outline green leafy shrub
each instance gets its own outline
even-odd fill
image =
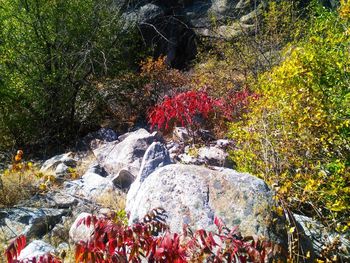
[[[350,44],[349,21],[343,20],[335,13],[321,7],[317,7],[307,36],[293,46],[286,48],[284,61],[279,65],[261,76],[255,90],[263,97],[251,104],[251,111],[244,120],[231,125],[231,137],[236,141],[237,149],[231,154],[239,169],[259,175],[272,184],[276,184],[281,197],[289,201],[292,208],[300,210],[308,214],[319,214],[323,218],[328,217],[328,223],[339,230],[346,230],[349,224],[350,198],[350,95],[350,57],[349,48]]]
[[[49,143],[58,142],[63,143],[70,139],[80,127],[81,117],[77,111],[79,107],[85,110],[89,108],[97,93],[93,84],[93,80],[109,77],[114,77],[136,66],[140,58],[140,42],[136,31],[132,26],[128,26],[121,17],[117,3],[112,0],[104,0],[100,1],[92,0],[85,1],[79,0],[66,1],[26,0],[0,0],[0,7],[0,118],[1,146],[5,147],[14,144],[22,146],[33,143]]]

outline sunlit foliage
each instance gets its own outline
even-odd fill
[[[316,7],[314,16],[311,20],[311,25],[305,39],[286,48],[283,62],[261,76],[255,89],[262,97],[253,103],[251,111],[242,122],[231,124],[231,137],[235,140],[237,147],[232,156],[239,169],[249,171],[262,177],[272,185],[276,185],[281,197],[285,198],[294,209],[303,211],[304,213],[329,218],[328,223],[340,231],[344,231],[349,227],[350,195],[350,89],[350,46],[349,21],[341,18],[336,14],[321,7]]]

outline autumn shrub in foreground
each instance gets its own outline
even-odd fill
[[[206,260],[211,260],[214,262],[245,262],[249,260],[253,262],[262,262],[273,255],[272,243],[255,241],[252,238],[242,239],[236,229],[228,230],[219,219],[215,219],[215,223],[218,228],[218,232],[214,233],[208,232],[202,229],[193,232],[185,225],[183,234],[169,233],[167,225],[159,221],[152,221],[135,224],[131,226],[126,226],[116,223],[112,220],[104,218],[97,218],[93,216],[84,219],[80,223],[88,226],[93,225],[95,229],[93,237],[91,241],[87,243],[82,242],[76,246],[76,261],[81,262],[138,262],[142,259],[146,259],[150,262],[202,262]]]
[[[194,232],[184,225],[183,234],[171,233],[168,231],[168,227],[162,220],[157,220],[157,216],[153,213],[152,218],[147,217],[143,222],[128,226],[109,218],[98,218],[94,216],[89,216],[81,220],[78,224],[83,224],[87,226],[94,226],[95,230],[91,240],[92,241],[76,243],[76,251],[75,258],[76,262],[93,262],[97,263],[130,262],[139,262],[143,259],[149,262],[175,262],[179,263],[192,262],[264,262],[281,252],[269,242],[254,240],[252,237],[242,238],[235,227],[231,230],[225,227],[221,220],[216,218],[214,221],[218,229],[216,233],[209,232],[202,229]],[[25,245],[25,238],[21,236],[10,244],[5,253],[8,263],[26,263],[16,259]],[[58,263],[62,261],[49,254],[43,256],[38,260],[33,259],[31,262],[50,263]]]

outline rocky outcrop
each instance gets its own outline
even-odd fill
[[[244,30],[248,31],[256,28],[257,17],[267,1],[261,0],[193,0],[149,1],[133,1],[123,2],[122,6],[125,18],[131,23],[137,23],[142,33],[144,40],[155,49],[155,56],[166,55],[169,63],[175,67],[182,67],[196,55],[196,36],[223,37],[227,38],[237,36]]]
[[[98,161],[99,165],[105,169],[109,175],[109,177],[112,177],[114,182],[118,182],[118,177],[120,180],[120,184],[126,183],[130,185],[123,185],[124,189],[125,188],[129,187],[132,182],[135,178],[140,170],[142,158],[150,144],[156,140],[157,140],[157,134],[153,133],[151,134],[144,129],[140,129],[128,134],[121,142],[117,141],[117,142],[108,143],[104,146],[94,150],[94,153]]]
[[[126,209],[129,214],[130,224],[141,219],[153,209],[160,207],[166,211],[165,220],[172,232],[181,232],[184,224],[188,225],[194,230],[200,228],[215,230],[214,220],[217,216],[230,228],[236,226],[243,236],[253,236],[264,237],[285,247],[287,238],[284,219],[274,214],[274,193],[262,180],[252,175],[238,172],[225,166],[231,167],[228,161],[227,149],[233,142],[225,139],[217,140],[202,140],[206,146],[191,147],[187,145],[191,140],[185,129],[176,129],[173,140],[165,144],[156,133],[150,133],[143,129],[118,136],[110,131],[106,132],[107,139],[100,137],[101,144],[92,149],[96,158],[90,162],[86,171],[80,179],[64,178],[63,184],[59,184],[58,189],[50,189],[46,194],[38,195],[25,202],[27,207],[0,209],[0,233],[8,240],[23,233],[30,239],[62,236],[61,243],[70,240],[71,242],[90,241],[94,231],[93,227],[80,224],[81,220],[92,214],[101,217],[108,217],[113,214],[112,208],[100,205],[98,199],[108,192],[114,198],[121,198],[120,191],[127,191]],[[294,214],[300,236],[301,249],[305,252],[310,251],[310,262],[326,248],[333,244],[339,244],[337,253],[343,262],[349,261],[350,244],[347,236],[327,231],[322,224],[308,217]],[[63,174],[66,169],[82,163],[75,153],[66,153],[52,158],[44,163],[41,171],[59,174]],[[22,251],[20,257],[24,259],[36,257],[53,251],[54,247],[36,239]],[[67,250],[68,244],[62,243],[58,252]],[[50,208],[29,208],[29,204]],[[185,156],[192,159],[186,164]]]
[[[173,232],[181,232],[184,223],[196,229],[201,228],[211,230],[214,226],[214,216],[221,218],[229,227],[238,226],[243,236],[257,236],[264,237],[279,243],[285,243],[283,222],[273,213],[273,193],[263,181],[251,175],[237,172],[230,169],[218,168],[214,170],[194,165],[172,164],[158,169],[144,179],[135,197],[128,197],[128,202],[126,210],[130,212],[130,223],[143,218],[152,208],[161,207],[167,211],[167,222]]]

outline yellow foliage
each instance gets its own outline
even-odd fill
[[[237,149],[232,153],[232,157],[239,169],[251,172],[262,177],[271,184],[277,184],[279,193],[286,200],[290,201],[293,208],[303,209],[303,204],[311,204],[320,211],[322,215],[337,219],[342,225],[346,224],[350,209],[350,196],[349,192],[350,172],[350,131],[349,127],[350,113],[350,55],[349,51],[350,43],[350,35],[346,33],[350,23],[340,19],[332,13],[325,13],[317,20],[313,21],[314,25],[310,30],[309,35],[305,40],[297,43],[297,47],[286,48],[284,61],[279,65],[261,76],[255,88],[257,93],[263,95],[260,99],[252,103],[251,112],[246,115],[246,119],[236,123],[231,123],[230,134],[237,144]],[[332,220],[331,224],[336,225]]]
[[[339,9],[339,13],[342,18],[345,19],[350,19],[350,1],[348,0],[340,0],[340,4],[341,4]]]

